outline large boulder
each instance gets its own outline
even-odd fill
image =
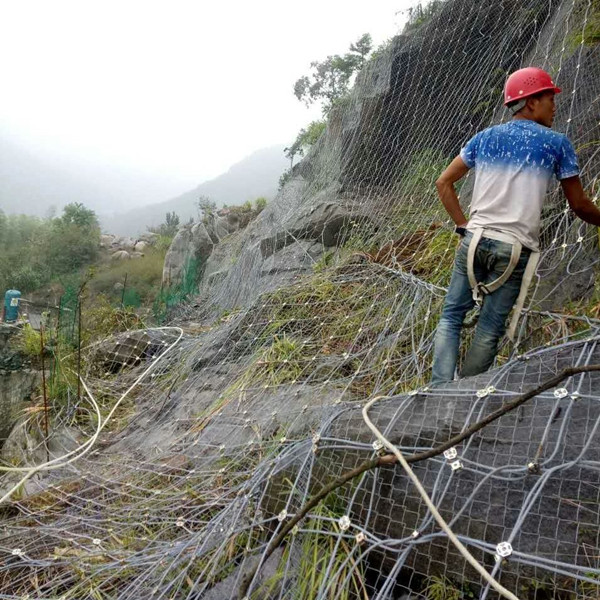
[[[153,232],[144,232],[138,236],[138,241],[142,241],[147,243],[150,245],[155,245],[160,237],[161,236],[157,233]]]
[[[142,240],[138,241],[137,241],[134,247],[134,251],[142,253],[150,247],[150,243]]]
[[[96,363],[109,372],[119,371],[122,367],[139,363],[152,358],[166,349],[166,347],[177,339],[178,334],[170,330],[154,329],[128,331],[105,340],[97,347],[94,359]]]
[[[116,236],[115,236],[111,234],[102,234],[100,237],[100,246],[103,248],[111,248],[112,246],[115,242]]]
[[[130,253],[124,250],[119,250],[115,252],[110,257],[112,261],[118,261],[129,260],[131,257]]]
[[[364,213],[350,210],[337,203],[329,201],[324,202],[311,206],[299,213],[293,221],[286,228],[279,231],[273,236],[261,239],[261,252],[265,258],[287,245],[300,239],[305,240],[314,240],[320,243],[325,247],[336,247],[349,235],[350,229],[368,223],[371,219]]]
[[[185,269],[191,266],[197,267],[205,264],[213,249],[214,243],[203,223],[195,223],[180,228],[171,245],[166,255],[164,264],[162,281],[163,287],[169,288],[182,282]]]
[[[132,251],[135,247],[136,241],[130,237],[125,237],[120,240],[120,247],[128,251]]]

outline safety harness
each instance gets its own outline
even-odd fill
[[[468,230],[474,233],[469,245],[467,257],[467,273],[474,300],[478,307],[482,306],[484,297],[492,293],[498,289],[509,279],[518,263],[522,249],[522,244],[516,237],[510,234],[486,228],[476,228]],[[474,271],[474,262],[476,249],[482,237],[507,243],[512,246],[510,261],[505,271],[496,279],[490,283],[477,282]],[[519,294],[513,310],[513,314],[506,336],[513,342],[519,318],[525,302],[526,296],[537,267],[540,255],[539,251],[532,251],[529,257],[522,280]]]

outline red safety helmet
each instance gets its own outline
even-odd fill
[[[560,94],[561,89],[555,85],[550,75],[543,70],[535,67],[528,67],[516,71],[509,76],[506,82],[504,93],[504,104],[507,105],[515,101],[523,99],[543,91],[550,90]]]

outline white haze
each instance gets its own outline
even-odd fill
[[[292,95],[293,81],[310,71],[310,62],[346,50],[362,33],[371,33],[375,46],[396,33],[411,2],[404,0],[381,0],[374,2],[347,0],[288,2],[265,0],[227,2],[111,0],[1,0],[0,51],[2,58],[2,91],[0,95],[0,151],[4,172],[20,168],[19,178],[31,186],[44,164],[58,175],[45,185],[48,198],[32,187],[29,196],[47,204],[68,202],[88,200],[100,213],[168,199],[226,171],[228,167],[259,148],[291,142],[300,128],[321,115],[318,108],[307,109]],[[18,182],[1,193],[19,195]],[[75,187],[61,190],[61,182],[76,180]],[[21,202],[20,211],[28,212]]]

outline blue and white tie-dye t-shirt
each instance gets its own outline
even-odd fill
[[[461,158],[469,168],[475,168],[475,180],[468,229],[483,227],[511,233],[526,247],[537,251],[542,205],[553,173],[560,180],[580,174],[577,159],[572,145],[566,136],[526,118],[491,127],[475,135],[460,152]]]

